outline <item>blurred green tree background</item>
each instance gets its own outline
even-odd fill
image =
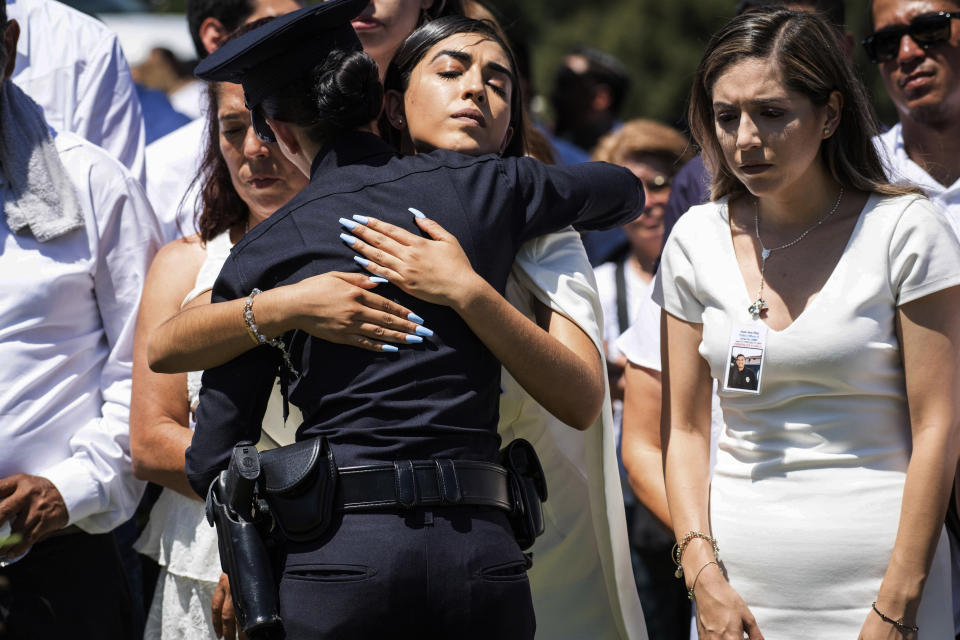
[[[569,50],[578,45],[585,45],[616,55],[632,73],[632,88],[622,115],[624,120],[636,117],[651,117],[675,125],[682,124],[692,75],[710,35],[734,15],[736,0],[484,0],[497,12],[513,40],[526,43],[531,57],[532,77],[535,95],[548,97],[556,70]],[[846,12],[848,27],[857,43],[854,63],[866,83],[883,122],[893,125],[896,115],[885,93],[875,68],[862,53],[859,41],[868,33],[866,0],[847,0]],[[156,11],[183,12],[186,0],[150,0]],[[549,110],[536,114],[549,122]]]
[[[698,61],[711,35],[733,16],[737,0],[594,0],[587,2],[572,0],[487,0],[499,13],[512,38],[528,42],[531,54],[534,90],[537,95],[548,97],[556,70],[569,50],[582,44],[613,54],[631,71],[631,91],[622,115],[624,120],[636,117],[651,117],[673,125],[683,124],[690,84]],[[896,115],[885,93],[876,70],[862,52],[859,42],[868,32],[866,0],[848,0],[846,8],[847,23],[856,44],[854,63],[869,89],[884,123],[894,124]]]

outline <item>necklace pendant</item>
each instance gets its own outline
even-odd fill
[[[754,320],[758,320],[763,310],[767,309],[768,307],[766,303],[762,298],[758,297],[756,301],[748,307],[748,311],[751,315]]]
[[[761,252],[761,257],[764,261],[769,258],[770,255],[772,251],[773,250],[764,248]]]

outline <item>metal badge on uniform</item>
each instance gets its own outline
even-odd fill
[[[759,394],[762,376],[767,330],[766,324],[758,322],[744,326],[734,327],[731,333],[730,345],[728,353],[727,368],[722,390],[727,391]]]

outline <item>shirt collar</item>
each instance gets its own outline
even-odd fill
[[[904,179],[917,185],[925,192],[927,196],[934,199],[945,198],[952,200],[956,197],[948,198],[949,192],[960,191],[960,179],[951,185],[943,185],[936,180],[910,158],[905,147],[902,124],[898,123],[887,132],[881,135],[881,139],[888,151],[892,180]]]
[[[321,176],[326,170],[356,164],[380,164],[398,155],[397,151],[377,135],[367,132],[357,131],[340,134],[332,141],[323,146],[314,159],[312,163],[310,175],[312,181]]]

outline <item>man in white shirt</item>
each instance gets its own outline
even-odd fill
[[[207,119],[203,116],[149,144],[146,152],[149,175],[146,183],[147,193],[159,220],[164,238],[168,242],[195,232],[194,213],[198,186],[194,182],[206,146],[207,136]],[[187,19],[198,56],[201,60],[219,47],[229,34],[242,25],[266,17],[275,17],[304,7],[302,0],[189,0],[187,4]],[[205,90],[201,95],[206,98]]]
[[[942,208],[954,232],[960,237],[960,0],[872,0],[870,7],[873,31],[863,42],[869,57],[877,65],[887,92],[896,107],[900,121],[878,139],[891,179],[916,184]],[[957,637],[960,638],[960,539],[951,531],[954,613]]]
[[[18,638],[132,638],[129,594],[111,529],[132,517],[144,485],[133,477],[129,452],[129,413],[132,349],[137,305],[149,263],[160,242],[159,229],[139,182],[105,151],[68,132],[51,135],[38,107],[9,79],[13,71],[19,27],[0,6],[3,30],[0,70],[5,70],[0,96],[0,316],[0,516],[0,573],[10,584],[13,596],[9,611],[0,610],[7,635]]]
[[[868,54],[877,64],[886,89],[897,110],[900,121],[880,138],[892,178],[911,182],[921,187],[928,196],[943,208],[954,231],[960,236],[960,2],[948,0],[873,0],[872,5],[873,33],[863,42]]]
[[[141,107],[128,66],[116,35],[99,21],[54,0],[7,0],[8,17],[17,21],[21,29],[13,80],[43,108],[46,120],[55,130],[72,132],[106,150],[128,168],[143,185],[145,178],[145,139]]]

